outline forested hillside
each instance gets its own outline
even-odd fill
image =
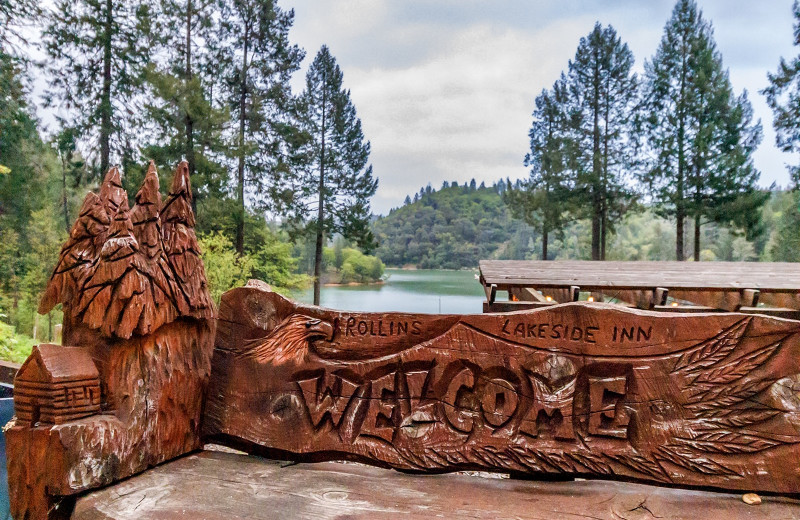
[[[376,253],[386,265],[394,267],[440,268],[453,269],[477,267],[479,259],[540,259],[542,245],[541,233],[512,217],[501,195],[508,187],[502,181],[492,187],[449,184],[438,191],[426,187],[412,198],[407,198],[404,205],[374,222],[373,229],[381,244]],[[701,229],[703,247],[699,255],[702,261],[800,261],[796,228],[800,225],[796,196],[791,192],[777,190],[769,193],[769,198],[761,210],[761,226],[747,237],[744,231],[708,222]],[[614,235],[610,236],[607,256],[608,260],[675,260],[675,226],[673,221],[659,216],[651,206],[640,206],[620,223]],[[549,242],[548,259],[591,259],[591,220],[583,219],[571,222]],[[694,252],[687,237],[687,251]],[[690,222],[688,230],[694,232]]]
[[[374,222],[373,231],[380,243],[376,253],[385,264],[392,266],[414,265],[419,268],[441,268],[452,269],[476,267],[481,258],[522,258],[525,251],[517,251],[512,244],[527,243],[532,237],[531,228],[522,222],[513,220],[499,193],[504,185],[500,184],[490,187],[476,187],[474,179],[470,185],[458,186],[455,182],[437,191],[427,187],[415,195],[413,201],[407,197],[406,204]]]

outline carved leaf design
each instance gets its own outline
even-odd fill
[[[707,458],[688,451],[684,447],[672,445],[661,446],[656,453],[656,457],[661,460],[668,462],[692,471],[708,475],[726,475],[735,476],[739,474],[730,468]]]
[[[681,438],[681,436],[675,440],[688,445],[695,450],[710,453],[732,454],[751,453],[758,452],[784,444],[783,442],[754,435],[723,431],[721,432],[709,432],[701,433],[693,439]]]
[[[705,411],[704,415],[698,414],[698,416],[712,417],[717,415],[719,410],[728,408],[751,398],[775,382],[776,378],[765,378],[756,380],[750,379],[744,379],[729,385],[723,385],[715,386],[694,394],[690,396],[689,403],[685,407],[690,410],[698,412]]]
[[[740,341],[750,321],[750,318],[744,318],[718,335],[698,345],[690,351],[683,354],[679,359],[672,371],[673,373],[680,372],[688,374],[714,365],[725,358],[733,351]]]
[[[662,481],[670,481],[669,477],[664,471],[662,467],[654,461],[637,454],[633,455],[608,453],[606,456],[616,462],[634,471],[648,475],[655,479]]]
[[[575,453],[565,452],[566,456],[575,462],[598,474],[613,474],[612,469],[604,459],[588,452],[586,453]]]
[[[714,386],[730,383],[748,374],[754,369],[763,364],[777,349],[781,345],[782,340],[773,344],[767,345],[745,355],[736,358],[714,368],[702,371],[693,378],[693,384],[707,383]]]
[[[768,408],[746,409],[728,408],[714,408],[706,411],[702,411],[697,415],[709,415],[709,417],[693,423],[692,423],[694,429],[702,429],[737,428],[761,423],[773,418],[781,413],[779,410]]]

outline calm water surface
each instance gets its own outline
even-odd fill
[[[323,286],[321,294],[321,306],[341,310],[374,311],[396,311],[426,313],[439,313],[478,314],[482,312],[482,303],[485,298],[484,292],[477,278],[478,270],[455,271],[437,270],[411,270],[387,269],[388,279],[384,284],[349,286]],[[297,300],[307,303],[312,303],[314,291],[310,290],[292,296]]]

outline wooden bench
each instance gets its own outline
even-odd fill
[[[17,418],[6,428],[10,490],[13,518],[264,518],[442,516],[446,517],[597,518],[695,517],[699,512],[745,518],[754,512],[738,498],[749,490],[766,495],[757,515],[793,517],[800,513],[795,496],[800,488],[800,321],[732,312],[681,314],[653,312],[604,303],[568,303],[506,314],[437,315],[340,311],[299,304],[274,293],[261,281],[224,293],[218,312],[211,302],[193,228],[188,169],[181,163],[163,204],[152,164],[131,210],[115,169],[108,173],[98,195],[88,195],[45,293],[40,310],[64,304],[63,346],[39,346],[18,372]],[[462,472],[500,473],[509,479],[476,478]],[[243,452],[202,451],[208,442]]]

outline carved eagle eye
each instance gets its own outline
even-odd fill
[[[305,328],[310,328],[317,325],[321,323],[321,320],[317,319],[313,319],[315,320],[310,320],[306,322],[305,326],[307,327]]]

